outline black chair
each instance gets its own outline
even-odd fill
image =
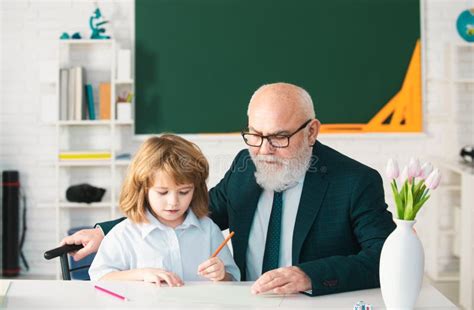
[[[74,268],[71,269],[69,265],[68,254],[69,252],[73,252],[83,248],[83,245],[63,245],[65,246],[58,247],[54,249],[44,252],[44,258],[48,260],[55,258],[59,256],[60,258],[62,276],[63,280],[71,280],[71,273],[75,271],[85,269],[90,267],[90,265],[85,265]]]

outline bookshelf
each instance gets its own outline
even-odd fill
[[[58,73],[56,83],[56,93],[58,105],[58,119],[54,124],[56,131],[56,155],[54,160],[56,183],[55,201],[51,204],[55,209],[57,243],[67,234],[68,229],[75,227],[89,226],[99,221],[109,220],[119,216],[118,203],[121,184],[130,160],[121,158],[117,160],[117,156],[126,153],[131,154],[133,150],[132,141],[134,129],[134,120],[117,120],[116,109],[116,98],[125,92],[134,92],[134,79],[118,80],[116,74],[116,65],[117,51],[119,47],[115,40],[60,40],[58,47]],[[103,201],[87,204],[66,201],[66,190],[69,186],[85,183],[106,189]],[[83,84],[73,89],[83,89],[83,99],[70,102],[70,88],[62,87],[61,69],[81,67],[83,74]],[[85,84],[92,86],[96,119],[90,119],[90,110]],[[107,101],[101,100],[99,85],[102,83],[110,83],[110,95]],[[80,108],[83,112],[80,118],[62,113],[64,107],[77,111],[77,102],[85,107]],[[62,160],[59,155],[78,151],[82,155],[75,159]],[[107,104],[110,116],[105,118],[102,112],[103,104]],[[93,159],[89,154],[108,154],[101,159]],[[57,278],[59,278],[59,261],[57,261]],[[65,89],[69,93],[64,96]],[[67,103],[63,102],[66,97]]]
[[[438,194],[433,197],[433,206],[428,215],[430,224],[429,235],[429,248],[426,256],[431,258],[426,267],[427,274],[432,280],[440,282],[457,282],[459,286],[459,303],[466,309],[473,309],[474,251],[472,228],[474,217],[472,206],[474,199],[474,167],[465,164],[455,160],[448,160],[441,158],[432,158],[434,165],[440,168],[443,178]]]
[[[472,117],[474,112],[474,45],[466,43],[449,43],[444,46],[443,66],[439,76],[430,77],[426,80],[439,90],[439,110],[432,113],[438,120],[442,120],[445,125],[446,138],[442,142],[446,155],[442,158],[432,158],[435,165],[441,169],[442,181],[438,193],[433,196],[433,208],[427,213],[429,217],[427,238],[428,244],[426,272],[431,279],[438,282],[452,282],[459,286],[459,304],[466,309],[471,309],[474,304],[473,296],[474,264],[474,249],[472,241],[472,226],[474,218],[472,211],[472,206],[474,202],[474,169],[460,162],[459,151],[463,146],[474,143],[471,136],[464,134],[474,128],[474,121]]]

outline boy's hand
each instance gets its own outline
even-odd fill
[[[175,274],[166,270],[158,268],[145,268],[141,270],[142,274],[143,281],[151,283],[155,283],[160,286],[162,282],[166,283],[171,287],[180,286],[184,285],[183,281]]]
[[[224,279],[226,275],[224,263],[223,264],[222,260],[217,257],[213,257],[200,264],[198,267],[198,274],[204,277],[213,281],[219,281],[224,280]]]

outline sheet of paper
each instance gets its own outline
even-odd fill
[[[158,290],[158,298],[160,301],[185,303],[202,303],[218,305],[240,306],[259,307],[278,307],[283,300],[284,296],[272,294],[254,295],[250,293],[250,286],[246,285],[226,285],[222,283],[211,284],[207,285],[186,285],[182,287],[173,287],[175,288],[163,287]]]
[[[8,280],[0,280],[0,306],[4,304],[3,303],[10,285],[10,281]]]

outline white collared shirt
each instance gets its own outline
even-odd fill
[[[175,273],[184,281],[204,281],[208,279],[197,275],[197,269],[200,264],[208,259],[224,240],[223,234],[215,223],[207,217],[198,219],[190,208],[183,223],[174,229],[163,224],[147,210],[147,218],[150,222],[137,224],[127,219],[116,225],[104,238],[89,270],[90,280],[96,280],[113,271],[120,271],[141,268],[161,268]],[[234,261],[229,249],[226,245],[218,255],[225,265],[226,272],[231,274],[236,280],[240,281],[240,272]]]
[[[260,196],[249,235],[249,240],[248,249],[246,255],[246,281],[254,281],[259,278],[262,272],[262,268],[265,245],[269,221],[271,213],[273,201],[273,191],[263,190]],[[304,175],[296,185],[284,191],[282,196],[283,202],[280,251],[279,262],[279,267],[283,267],[292,266],[292,241],[295,222],[304,182]]]

